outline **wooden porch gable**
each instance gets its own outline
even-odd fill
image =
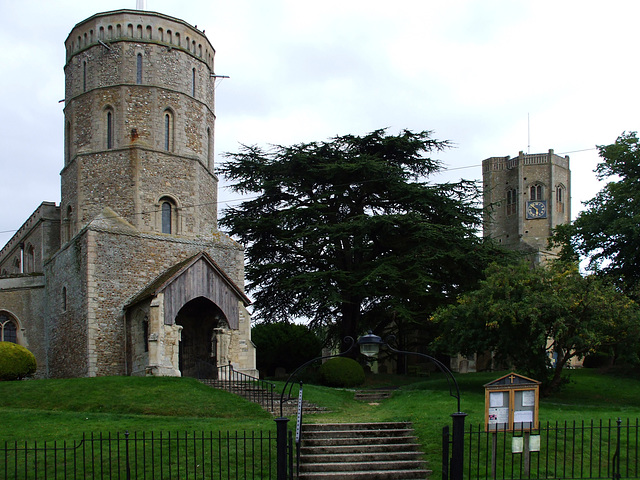
[[[199,297],[207,298],[218,306],[224,314],[231,329],[238,329],[238,302],[242,302],[246,305],[251,303],[246,296],[215,263],[205,252],[198,255],[165,283],[159,290],[164,292],[164,324],[173,325],[179,310],[188,302]]]

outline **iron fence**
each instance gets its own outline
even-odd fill
[[[465,433],[464,477],[470,479],[596,479],[640,478],[639,451],[639,426],[637,418],[635,422],[619,420],[615,421],[546,423],[536,430],[508,432],[485,431],[484,425],[470,426]]]
[[[0,476],[5,479],[44,480],[96,479],[102,480],[125,479],[149,480],[168,479],[201,480],[226,479],[273,479],[276,475],[275,435],[271,432],[192,432],[126,433],[85,435],[81,440],[66,442],[6,442],[0,446]]]

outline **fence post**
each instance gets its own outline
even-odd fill
[[[617,480],[621,478],[620,467],[620,458],[621,436],[621,425],[622,421],[620,417],[616,421],[617,427],[617,431],[616,450],[614,454],[613,461],[613,480]]]
[[[444,426],[442,432],[442,480],[449,480],[449,450],[450,436],[449,432],[450,430],[449,426]]]
[[[450,415],[453,419],[453,431],[451,463],[451,480],[463,480],[464,460],[464,425],[467,414],[462,412],[457,412]]]
[[[129,445],[129,434],[128,430],[126,431],[125,432],[125,446],[126,474],[126,480],[130,480],[131,479],[130,468]]]
[[[287,424],[289,419],[285,417],[279,417],[275,419],[277,427],[277,435],[276,439],[277,453],[277,480],[287,480]]]

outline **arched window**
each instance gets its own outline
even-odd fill
[[[112,149],[114,145],[114,115],[112,109],[107,109],[106,114],[106,145],[107,149]]]
[[[64,287],[62,288],[61,299],[61,307],[63,312],[66,312],[67,308],[67,291],[66,287]]]
[[[530,199],[531,201],[536,200],[543,200],[543,186],[540,184],[535,184],[530,187]]]
[[[4,341],[8,342],[17,343],[17,326],[11,317],[4,313],[0,313],[0,341]]]
[[[509,189],[506,193],[506,215],[514,215],[517,211],[517,194],[515,189]]]
[[[35,273],[35,249],[33,245],[29,244],[25,251],[24,265],[25,269],[25,273]]]
[[[209,170],[213,170],[212,146],[212,142],[211,129],[207,127],[206,149],[206,153],[207,165],[209,169]]]
[[[192,70],[192,96],[195,97],[196,95],[196,70],[194,67]]]
[[[143,71],[142,73],[143,64],[142,62],[143,58],[141,53],[138,53],[136,57],[136,83],[138,84],[142,84],[142,78]]]
[[[65,133],[65,155],[66,163],[70,162],[71,156],[71,143],[72,145],[71,136],[71,122],[67,120],[66,124]]]
[[[173,147],[174,143],[173,141],[174,129],[174,121],[172,112],[169,110],[165,110],[164,115],[164,151],[173,151]]]
[[[559,213],[564,213],[565,209],[565,187],[562,185],[558,185],[556,188],[556,211]]]
[[[85,60],[83,63],[83,92],[86,92],[87,86],[87,63]]]
[[[162,226],[162,233],[172,234],[172,213],[173,207],[170,202],[165,200],[161,203]]]
[[[160,197],[156,205],[158,209],[156,220],[157,229],[161,232],[167,234],[178,234],[180,229],[180,224],[178,204],[176,200],[168,195]]]
[[[70,204],[67,208],[66,217],[64,221],[65,240],[68,241],[72,238],[73,232],[73,210]]]
[[[21,270],[21,263],[20,258],[16,257],[13,262],[14,273],[22,273]]]

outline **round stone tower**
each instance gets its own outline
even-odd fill
[[[119,10],[94,15],[75,26],[66,40],[65,144],[64,168],[61,173],[61,239],[65,243],[100,214],[117,216],[134,226],[138,231],[192,237],[210,235],[217,227],[217,179],[213,173],[214,103],[214,50],[204,33],[181,20],[158,13],[135,10]]]

